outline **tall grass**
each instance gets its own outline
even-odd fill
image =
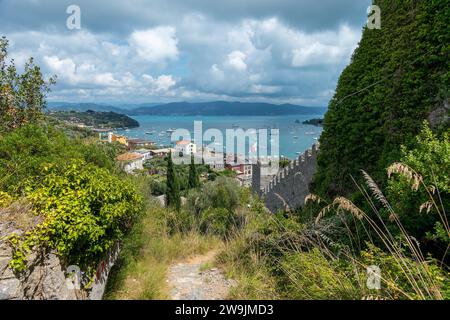
[[[441,277],[435,263],[425,257],[421,250],[419,242],[414,237],[410,236],[400,220],[398,215],[373,179],[366,172],[362,171],[367,190],[352,178],[355,184],[372,210],[373,215],[370,215],[359,208],[348,199],[341,197],[336,198],[333,202],[322,209],[317,216],[316,223],[320,221],[328,211],[333,211],[338,214],[346,211],[366,226],[376,235],[376,240],[381,241],[385,250],[389,255],[391,267],[398,269],[398,273],[391,273],[387,270],[382,270],[381,281],[388,290],[383,290],[384,297],[389,298],[424,299],[434,299],[439,300],[443,299],[442,289],[445,284],[441,281]],[[440,218],[447,233],[450,234],[444,208],[437,205],[443,201],[436,201],[434,195],[435,187],[425,185],[423,177],[404,163],[395,163],[388,168],[389,177],[395,173],[407,178],[411,185],[412,190],[416,191],[422,188],[426,191],[429,199],[426,204],[434,206],[436,212]],[[396,226],[398,233],[394,235],[382,216],[375,200],[379,202],[382,208],[388,212],[390,222]],[[352,263],[356,268],[364,269],[368,267],[360,257],[346,253],[346,259]],[[369,237],[369,247],[375,247],[375,242]],[[327,251],[328,247],[319,246],[322,250]],[[375,254],[382,255],[383,253],[377,250]],[[403,283],[399,283],[399,277],[403,278]],[[347,233],[352,234],[352,230],[348,228]],[[316,195],[310,199],[317,199]],[[425,206],[421,205],[420,211]],[[366,233],[370,231],[365,228]]]
[[[194,231],[185,232],[175,231],[169,225],[168,220],[176,214],[169,209],[160,207],[159,203],[151,197],[147,183],[143,181],[137,182],[142,184],[142,193],[146,195],[147,203],[143,214],[126,237],[122,245],[120,257],[109,278],[106,293],[104,299],[169,299],[169,294],[166,281],[169,266],[176,261],[193,255],[205,253],[218,246],[219,241],[216,237],[201,235]]]
[[[306,201],[325,205],[318,213],[313,221],[294,224],[295,218],[281,219],[277,216],[269,215],[253,217],[253,223],[229,242],[224,252],[220,257],[223,264],[240,282],[234,293],[237,298],[330,299],[449,299],[450,286],[448,266],[441,266],[434,260],[424,255],[417,240],[409,235],[393,208],[373,179],[364,171],[365,186],[355,183],[371,209],[371,213],[366,212],[345,197],[337,197],[330,204],[316,195],[307,196]],[[437,188],[425,184],[422,177],[404,164],[396,163],[388,169],[389,174],[399,174],[408,178],[414,191],[423,188],[430,199],[419,210],[429,210],[430,205],[439,216],[446,232],[450,235],[447,217]],[[374,264],[381,268],[381,290],[376,290],[367,288],[367,268]],[[388,213],[389,221],[384,220],[381,210]],[[336,234],[340,234],[340,239],[336,240]],[[348,239],[343,241],[342,236]]]

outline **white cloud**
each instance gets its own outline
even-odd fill
[[[159,62],[164,62],[167,60],[172,60],[177,59],[179,52],[177,47],[178,41],[175,34],[175,28],[163,26],[141,31],[136,31],[132,33],[129,39],[130,46],[134,48],[139,56],[146,61],[158,63]]]
[[[239,71],[244,71],[247,69],[247,65],[245,62],[246,55],[243,52],[239,51],[232,51],[228,56],[228,64],[233,68]]]
[[[76,73],[76,65],[71,58],[61,59],[56,56],[44,56],[43,59],[50,71],[58,75],[58,77],[67,81],[72,84],[77,84]]]
[[[360,36],[359,33],[351,29],[347,26],[342,26],[338,32],[328,32],[309,35],[301,34],[297,35],[298,44],[296,46],[292,51],[292,66],[299,67],[314,65],[329,64],[337,64],[348,59],[355,48],[358,40]]]
[[[142,77],[147,85],[148,85],[148,87],[151,92],[162,93],[167,93],[174,85],[175,87],[176,82],[171,75],[160,75],[159,77],[155,78],[150,75],[146,74],[145,73]]]

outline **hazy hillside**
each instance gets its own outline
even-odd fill
[[[130,114],[139,115],[206,115],[210,116],[219,115],[235,116],[242,115],[276,115],[297,114],[312,115],[323,114],[326,112],[326,108],[320,107],[306,107],[289,104],[276,105],[265,103],[251,103],[235,102],[216,101],[212,102],[196,103],[180,102],[172,103],[151,107],[145,107],[137,108],[131,111]]]
[[[131,115],[177,115],[181,116],[200,115],[206,115],[211,116],[218,115],[227,115],[231,116],[246,115],[282,115],[291,114],[318,115],[326,113],[326,108],[322,107],[307,107],[289,104],[277,105],[266,103],[251,103],[235,102],[216,101],[212,102],[195,103],[183,102],[179,102],[164,104],[156,104],[150,103],[134,105],[130,104],[117,106],[113,106],[91,103],[49,103],[48,110],[62,110],[67,111],[71,110],[83,112],[89,110],[105,112],[113,112]]]

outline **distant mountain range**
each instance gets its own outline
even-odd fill
[[[194,103],[186,102],[178,102],[163,104],[124,105],[120,107],[89,103],[59,103],[53,102],[48,105],[49,110],[60,110],[67,111],[71,110],[78,111],[86,111],[90,110],[102,112],[114,112],[129,115],[136,115],[193,116],[197,115],[210,116],[260,116],[291,115],[321,115],[325,113],[327,109],[326,107],[308,107],[290,104],[277,105],[265,103],[229,102],[223,101]]]

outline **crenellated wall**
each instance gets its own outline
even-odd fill
[[[297,159],[284,168],[279,170],[274,176],[263,172],[265,167],[260,162],[253,167],[254,171],[253,188],[260,196],[264,197],[267,208],[274,213],[280,210],[292,210],[302,206],[304,202],[305,197],[310,193],[309,186],[313,179],[317,165],[318,146],[314,145]],[[267,176],[269,181],[263,182]]]

